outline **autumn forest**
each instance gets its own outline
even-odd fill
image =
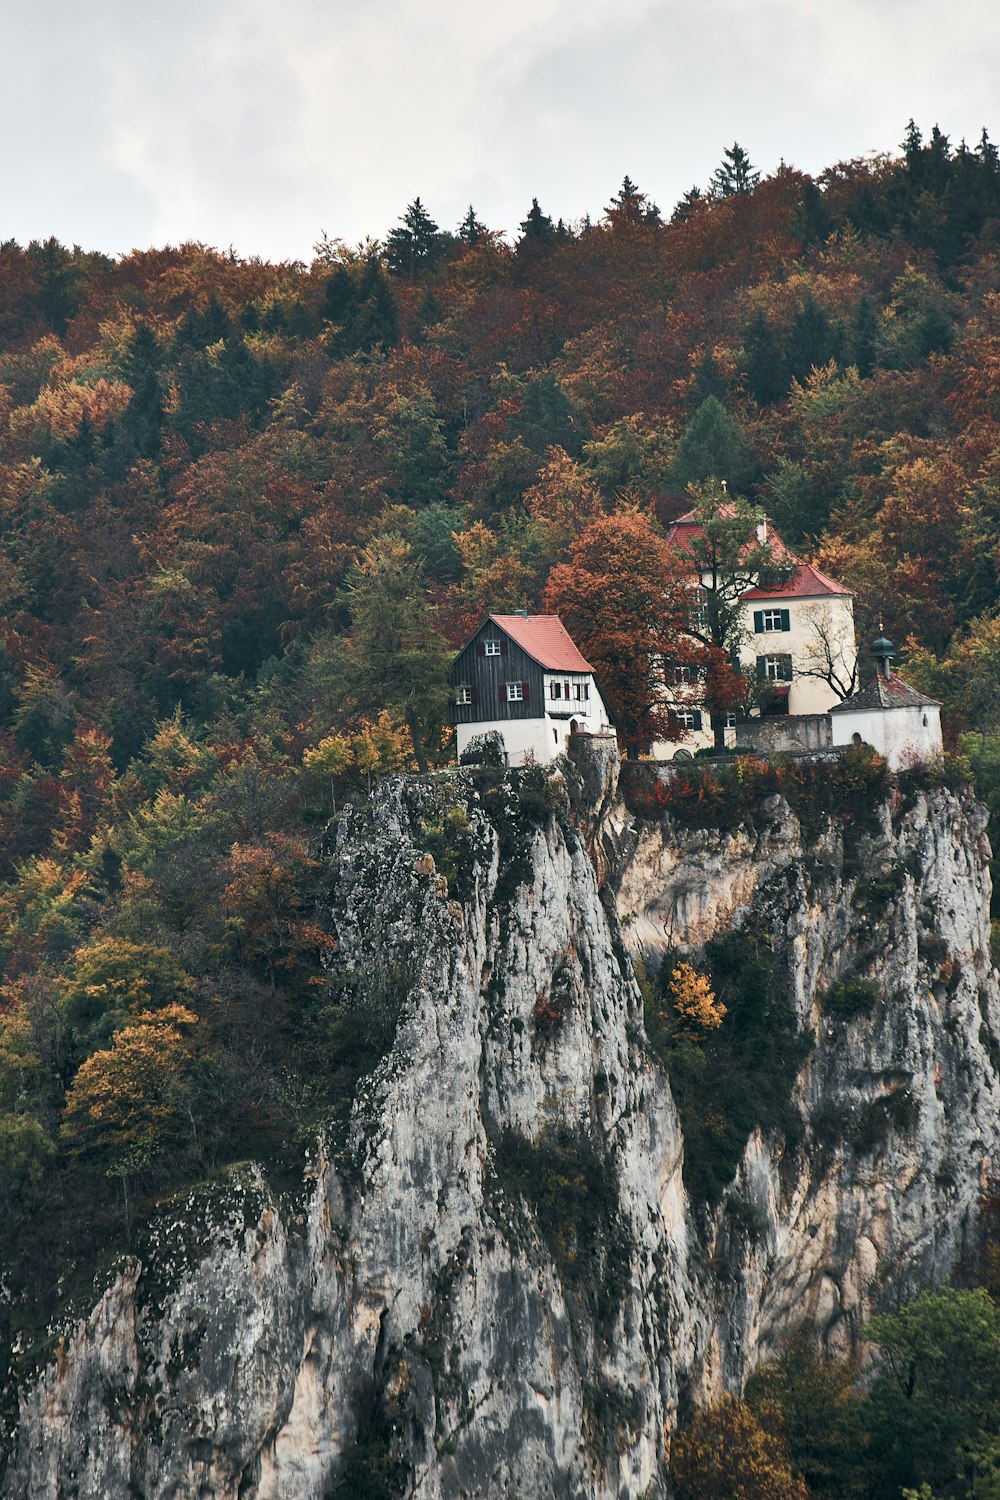
[[[982,795],[1000,808],[1000,154],[986,134],[972,147],[910,124],[898,154],[839,163],[815,180],[788,166],[762,179],[739,145],[729,148],[712,180],[662,212],[627,176],[598,222],[566,223],[536,199],[506,236],[470,212],[450,230],[416,197],[383,241],[352,247],[324,233],[309,264],[250,261],[197,244],[137,251],[116,260],[51,240],[0,244],[0,984],[0,1251],[13,1291],[0,1313],[25,1369],[44,1349],[49,1318],[91,1284],[98,1255],[130,1243],[141,1206],[255,1152],[280,1168],[319,1121],[344,1110],[379,1041],[356,1030],[323,971],[330,939],[315,911],[319,840],[336,808],[389,772],[448,763],[446,667],[483,612],[553,607],[590,555],[615,579],[615,560],[655,552],[666,523],[720,487],[767,509],[787,544],[854,590],[861,643],[881,623],[903,653],[905,675],[944,702],[949,747],[967,755]],[[831,1379],[824,1398],[846,1423],[848,1394]]]

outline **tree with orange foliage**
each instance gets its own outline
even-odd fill
[[[545,609],[559,613],[593,667],[610,705],[620,737],[632,759],[656,740],[677,737],[665,689],[663,660],[684,655],[683,637],[687,619],[688,569],[685,560],[665,543],[647,518],[636,509],[592,522],[572,546],[569,562],[552,568],[544,594]]]
[[[103,1161],[109,1176],[128,1177],[145,1166],[177,1133],[194,1062],[194,1050],[188,1033],[198,1023],[195,1014],[180,1004],[138,1014],[133,1022],[115,1033],[109,1049],[95,1052],[82,1064],[68,1092],[61,1134],[74,1155],[91,1155]]]
[[[684,1025],[702,1033],[717,1029],[727,1013],[727,1008],[717,999],[707,975],[698,972],[690,963],[682,962],[674,966],[671,973],[668,988],[674,1010]]]
[[[791,1472],[785,1439],[776,1415],[768,1427],[733,1395],[726,1395],[718,1404],[700,1413],[688,1428],[674,1438],[670,1458],[670,1476],[677,1500],[809,1500],[804,1482]]]

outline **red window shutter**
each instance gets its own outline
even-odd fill
[[[500,702],[507,702],[507,690],[505,684],[499,684],[499,696]]]
[[[476,643],[476,652],[479,657],[483,657],[485,654],[485,643],[481,640]]]
[[[478,702],[478,689],[476,686],[472,686],[471,693],[471,700],[474,705]]]
[[[501,639],[500,648],[500,652],[501,656],[507,656],[508,652],[508,644],[505,639]]]
[[[522,689],[522,697],[523,701],[528,701],[529,695],[529,683],[524,681],[521,685]]]

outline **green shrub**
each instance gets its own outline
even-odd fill
[[[859,1154],[869,1154],[893,1132],[903,1133],[913,1129],[919,1118],[919,1107],[910,1088],[899,1088],[891,1091],[867,1103],[858,1114],[853,1130],[851,1144]]]
[[[879,998],[878,987],[873,981],[855,978],[835,983],[830,989],[823,1000],[823,1010],[829,1016],[847,1019],[872,1010]]]
[[[532,1209],[540,1235],[546,1244],[565,1288],[584,1297],[598,1327],[609,1332],[630,1283],[631,1246],[620,1216],[618,1180],[614,1163],[587,1132],[562,1126],[544,1132],[533,1142],[512,1132],[505,1132],[495,1146],[496,1175],[512,1197],[523,1197]]]
[[[812,1037],[800,1031],[789,996],[783,956],[768,935],[743,930],[706,943],[705,958],[716,999],[727,1008],[721,1026],[697,1039],[679,1024],[665,994],[657,996],[650,985],[643,993],[645,1022],[651,1048],[667,1072],[683,1126],[685,1143],[684,1182],[693,1197],[712,1206],[718,1203],[734,1175],[751,1132],[757,1128],[781,1131],[791,1145],[799,1139],[802,1123],[792,1101],[793,1086],[800,1067],[812,1045]],[[659,973],[661,986],[668,982],[672,966],[664,962]]]

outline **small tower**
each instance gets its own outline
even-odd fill
[[[884,757],[893,771],[927,761],[942,752],[940,704],[916,690],[892,672],[892,664],[897,654],[892,642],[881,633],[869,649],[876,666],[875,676],[851,696],[830,711],[832,743],[835,747],[862,742],[868,744]]]
[[[892,643],[883,633],[873,642],[870,652],[876,663],[877,674],[887,682],[892,676],[891,664],[897,654]]]

